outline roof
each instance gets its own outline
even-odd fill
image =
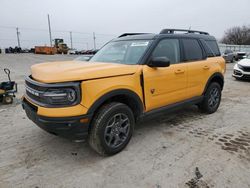
[[[208,40],[216,40],[215,37],[214,37],[210,35],[206,32],[200,31],[187,30],[175,29],[165,29],[161,31],[160,34],[155,34],[149,33],[143,34],[145,33],[125,33],[121,35],[117,38],[112,41],[134,40],[152,40],[158,38],[192,38]],[[175,31],[180,32],[185,32],[183,33],[175,33]]]

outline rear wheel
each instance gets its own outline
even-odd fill
[[[210,114],[216,112],[220,104],[221,98],[221,88],[220,84],[216,82],[212,82],[207,89],[204,95],[204,97],[203,101],[199,104],[199,108],[202,112]]]
[[[7,96],[4,96],[2,100],[3,102],[3,104],[12,104],[13,102],[13,97],[9,95],[5,95]]]
[[[89,143],[92,148],[97,152],[102,155],[112,155],[117,153],[123,150],[129,142],[131,138],[134,128],[135,121],[133,113],[131,109],[126,105],[121,103],[114,102],[107,104],[100,108],[93,120],[89,137]]]

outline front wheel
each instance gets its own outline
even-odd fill
[[[116,102],[111,103],[107,104],[100,108],[100,109],[95,116],[91,124],[91,128],[89,138],[89,143],[92,148],[97,152],[102,155],[112,155],[117,153],[123,150],[129,142],[131,138],[134,128],[135,121],[133,113],[131,109],[125,104]]]
[[[221,98],[221,88],[220,84],[216,82],[212,82],[207,89],[204,95],[204,98],[202,102],[198,105],[200,110],[205,113],[206,113],[210,114],[216,112],[220,104]]]

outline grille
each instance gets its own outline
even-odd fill
[[[243,75],[243,79],[250,79],[250,75]]]
[[[250,67],[246,67],[242,66],[244,72],[250,72]]]
[[[39,84],[31,80],[31,78],[25,80],[26,88],[26,95],[33,101],[37,103],[45,103],[46,101],[41,96],[41,94],[45,92],[48,88],[40,86],[42,85],[40,84]]]

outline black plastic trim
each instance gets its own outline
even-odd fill
[[[224,82],[224,77],[222,73],[217,72],[215,73],[211,76],[210,77],[207,82],[203,92],[204,95],[208,87],[211,82],[211,80],[215,78],[216,77],[220,78],[222,80],[223,84],[221,89],[223,90]]]
[[[140,75],[140,82],[142,90],[143,98],[143,102],[145,108],[146,105],[145,96],[144,83],[144,79],[143,70]]]
[[[120,95],[124,95],[133,98],[136,102],[139,108],[140,114],[143,113],[143,103],[138,95],[132,91],[127,89],[116,89],[118,90],[114,90],[105,94],[94,102],[94,103],[89,109],[87,113],[89,114],[93,114],[100,106],[113,97]]]
[[[161,113],[167,113],[177,110],[186,106],[188,106],[200,103],[203,99],[203,96],[198,96],[200,97],[196,97],[186,100],[176,103],[172,104],[162,107],[155,109],[152,110],[144,113],[142,117],[143,118],[147,118],[147,116],[154,116]]]
[[[88,114],[79,116],[69,117],[48,117],[42,116],[37,114],[36,110],[26,101],[28,100],[23,100],[22,102],[22,106],[25,111],[28,118],[32,121],[39,127],[44,130],[52,134],[61,136],[62,137],[67,138],[71,140],[79,140],[86,139],[88,135],[89,128],[89,124],[92,118],[92,114]],[[85,123],[81,123],[80,120],[84,118],[88,118],[90,120],[89,121]]]

